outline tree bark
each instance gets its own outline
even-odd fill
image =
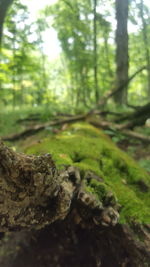
[[[44,227],[46,225],[51,223],[57,219],[61,219],[65,217],[69,210],[74,188],[73,184],[68,181],[69,177],[66,172],[62,173],[58,173],[54,163],[50,154],[46,154],[42,156],[34,157],[36,156],[27,156],[23,154],[18,154],[7,147],[0,141],[0,231],[17,230],[28,228],[28,229],[32,228],[37,229]]]
[[[129,6],[128,0],[116,0],[116,17],[117,21],[116,40],[116,82],[117,86],[115,87],[121,87],[128,79],[128,68],[129,64],[128,55],[128,32],[127,28],[128,16],[128,4]],[[114,98],[116,103],[121,104],[126,104],[127,100],[127,86],[122,86],[125,88],[122,91],[118,91]]]

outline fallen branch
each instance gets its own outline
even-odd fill
[[[125,124],[124,123],[124,128],[132,129],[133,128],[137,126],[139,126],[144,125],[147,119],[150,118],[150,103],[147,103],[147,104],[141,107],[134,112],[128,115],[123,116],[120,118],[114,121],[118,123],[126,120],[130,121]]]
[[[106,121],[102,121],[90,119],[87,121],[94,126],[99,128],[106,129],[112,129],[120,131],[121,133],[125,135],[139,140],[147,143],[150,143],[150,137],[144,135],[130,130],[124,129],[124,124],[120,125]]]
[[[126,80],[123,84],[116,88],[117,87],[114,87],[105,94],[104,97],[101,98],[98,103],[97,107],[101,107],[105,105],[109,98],[113,97],[116,94],[120,91],[122,91],[136,76],[145,69],[146,69],[146,66],[143,66],[130,76],[128,80]]]
[[[84,115],[80,115],[76,116],[70,118],[70,117],[63,120],[56,120],[49,122],[45,122],[47,123],[40,124],[30,127],[29,127],[25,130],[19,133],[12,135],[4,137],[2,137],[2,140],[5,141],[17,141],[19,140],[27,137],[37,133],[38,132],[47,128],[48,127],[50,127],[58,125],[62,125],[66,123],[71,123],[83,120],[89,115],[85,114]]]
[[[90,113],[85,114],[76,116],[70,118],[70,117],[63,120],[56,120],[49,122],[41,124],[36,125],[28,128],[22,132],[17,134],[5,137],[2,138],[3,141],[17,141],[19,140],[35,134],[38,132],[43,130],[47,128],[48,127],[50,127],[58,125],[63,125],[67,123],[72,123],[74,122],[86,120],[91,124],[97,127],[99,127],[103,129],[111,129],[113,128],[117,130],[122,132],[125,135],[130,137],[135,138],[144,142],[150,143],[150,137],[144,135],[131,130],[125,129],[131,124],[117,124],[102,120],[103,121],[98,120],[95,118],[91,117]],[[102,115],[103,113],[104,112],[95,111],[94,114]]]

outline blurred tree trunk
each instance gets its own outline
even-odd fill
[[[14,26],[13,29],[14,27],[13,31],[12,46],[12,51],[13,63],[14,61],[13,65],[13,69],[12,82],[13,87],[12,90],[13,106],[14,109],[16,105],[16,75],[17,77],[16,73],[17,75],[15,60],[16,62],[16,29]]]
[[[94,55],[94,83],[95,93],[95,97],[96,103],[98,103],[99,97],[98,79],[98,75],[96,74],[98,74],[97,61],[97,17],[96,10],[97,4],[97,0],[94,0],[94,4],[93,13],[94,17],[93,22],[93,39]]]
[[[144,5],[143,0],[141,0],[140,5],[140,14],[142,22],[143,32],[142,30],[143,34],[143,38],[145,50],[145,56],[147,67],[148,83],[148,95],[150,99],[150,58],[149,45],[148,34],[147,29],[147,25],[146,21],[144,17]]]
[[[10,5],[11,3],[12,5],[13,0],[0,0],[0,45],[2,40],[3,25],[7,11]]]
[[[10,5],[13,1],[14,0],[0,0],[0,53],[1,51],[1,44],[2,40],[3,26],[6,14],[8,9]],[[0,80],[0,90],[2,86],[1,81]],[[0,63],[1,61],[1,55],[0,57]]]
[[[109,39],[109,35],[107,31],[105,31],[104,34],[104,42],[105,48],[106,60],[107,66],[109,77],[109,78],[113,78],[113,72],[111,66],[110,53],[109,49],[110,50],[109,44],[109,40],[107,39]]]
[[[127,28],[128,16],[128,7],[129,3],[128,0],[116,0],[116,18],[117,22],[116,37],[116,85],[117,88],[123,85],[128,79],[128,68],[129,64],[128,53],[128,32]],[[114,98],[116,103],[121,104],[126,104],[127,100],[127,86],[124,86],[124,89],[120,91],[116,94]]]

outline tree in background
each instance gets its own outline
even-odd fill
[[[89,105],[97,103],[99,99],[100,89],[102,86],[104,92],[108,88],[109,88],[112,81],[112,76],[110,79],[108,76],[112,69],[111,63],[113,59],[112,45],[109,44],[109,37],[111,31],[110,22],[107,21],[107,15],[101,14],[96,10],[101,6],[101,1],[82,1],[78,0],[78,1],[59,1],[52,7],[47,7],[44,14],[50,15],[54,17],[54,23],[53,25],[57,31],[64,55],[67,61],[68,70],[72,86],[69,93],[77,96],[74,102],[78,106],[79,103],[84,103],[84,105]]]
[[[99,100],[100,91],[99,93],[98,77],[98,68],[97,59],[98,55],[97,50],[97,14],[96,10],[97,6],[97,0],[94,0],[93,3],[94,4],[93,11],[93,18],[94,16],[93,21],[93,47],[94,53],[93,51],[94,65],[94,82],[95,94],[95,98],[97,104]]]
[[[41,105],[44,99],[44,96],[46,93],[49,81],[47,73],[46,64],[47,60],[43,50],[43,40],[42,33],[46,30],[48,26],[46,22],[45,18],[41,17],[42,18],[38,18],[36,22],[35,22],[37,38],[36,43],[38,49],[39,49],[41,61],[41,71],[39,73],[41,82],[40,83],[38,82],[37,86],[39,89],[38,88],[37,100],[37,104]]]
[[[150,56],[149,45],[150,47],[149,41],[148,26],[150,23],[150,13],[146,6],[145,7],[144,2],[145,1],[141,0],[139,5],[139,9],[142,22],[142,29],[143,39],[145,54],[146,63],[147,67],[147,73],[148,95],[150,99]]]
[[[7,11],[10,5],[12,4],[13,0],[0,0],[0,44],[2,39],[3,26]]]
[[[15,107],[17,99],[20,103],[24,104],[23,103],[24,93],[24,75],[26,72],[27,64],[29,63],[28,60],[28,54],[30,49],[30,45],[31,45],[28,41],[28,37],[30,34],[30,26],[28,22],[28,11],[26,6],[21,4],[19,1],[15,1],[13,5],[10,9],[8,13],[8,15],[5,22],[5,30],[4,32],[5,34],[2,48],[4,46],[6,50],[10,52],[11,56],[11,60],[9,62],[8,60],[9,70],[9,76],[11,72],[12,85],[13,105]],[[20,86],[20,90],[18,90],[19,88]]]
[[[44,12],[40,13],[37,21],[32,24],[28,22],[28,12],[26,8],[21,15],[21,2],[16,0],[9,11],[4,28],[5,32],[5,37],[3,43],[1,70],[0,78],[2,86],[1,95],[4,102],[9,101],[23,104],[30,103],[40,105],[44,103],[53,95],[55,99],[60,99],[60,90],[64,96],[62,97],[76,109],[93,107],[103,95],[112,87],[112,83],[115,82],[115,66],[116,68],[116,88],[120,88],[116,94],[115,99],[116,103],[122,104],[126,104],[127,100],[127,92],[128,70],[129,60],[128,53],[130,57],[130,68],[129,77],[141,67],[141,63],[147,66],[147,74],[144,69],[130,84],[129,93],[133,100],[139,101],[146,101],[147,97],[147,84],[150,84],[149,57],[149,11],[144,1],[130,1],[129,19],[128,16],[128,1],[120,1],[116,0],[116,16],[117,22],[116,45],[114,41],[114,34],[113,17],[115,12],[114,1],[90,0],[86,1],[76,0],[69,1],[65,0],[59,1],[52,6],[46,8]],[[53,18],[55,28],[62,47],[62,52],[60,57],[56,64],[54,62],[50,63],[44,52],[43,45],[43,32],[52,25],[46,23],[47,16]],[[127,21],[138,26],[135,32],[127,31]],[[55,73],[59,76],[55,80],[55,85],[51,78],[56,76]],[[53,65],[59,66],[59,70],[53,69]],[[4,6],[4,2],[0,1],[0,4]],[[60,87],[60,80],[64,82]],[[128,35],[129,37],[129,50],[128,47]],[[116,63],[115,60],[115,48],[116,50]],[[144,49],[141,48],[144,42]],[[9,7],[5,5],[6,10]]]
[[[12,100],[13,106],[25,104],[30,103],[41,104],[44,98],[44,95],[48,86],[49,81],[48,76],[46,72],[46,68],[47,60],[42,50],[43,41],[41,35],[46,26],[45,27],[44,19],[39,19],[33,23],[30,22],[29,17],[27,6],[21,4],[20,1],[16,0],[10,9],[6,18],[4,29],[4,36],[2,46],[2,60],[1,73],[0,78],[2,86],[2,90],[1,92],[3,101],[10,102]],[[12,97],[7,98],[11,93]]]
[[[128,51],[128,32],[127,28],[128,18],[128,7],[129,3],[128,0],[116,0],[115,5],[116,3],[116,18],[117,22],[116,37],[116,87],[121,88],[121,90],[119,90],[115,96],[115,102],[119,104],[126,104],[127,102],[127,86],[125,86],[125,83],[128,79],[128,68],[129,64]]]
[[[89,84],[90,76],[90,72],[92,61],[92,50],[91,31],[92,29],[90,28],[91,22],[88,17],[88,11],[87,11],[90,7],[90,1],[84,2],[80,5],[78,1],[72,1],[71,3],[66,1],[58,1],[58,3],[54,6],[53,11],[51,8],[52,13],[54,17],[54,26],[58,33],[58,37],[61,43],[62,48],[68,64],[68,68],[70,73],[70,77],[72,85],[71,91],[70,93],[74,92],[76,95],[76,99],[73,100],[77,107],[81,101],[86,105],[90,97],[91,92]]]

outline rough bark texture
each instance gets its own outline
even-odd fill
[[[59,218],[61,219],[65,217],[69,209],[72,196],[74,189],[72,184],[66,179],[69,177],[65,177],[65,173],[57,173],[55,166],[50,154],[46,154],[42,156],[34,157],[36,156],[26,156],[23,154],[17,154],[7,147],[2,143],[0,143],[0,231],[15,230],[25,228],[40,228],[54,221]]]
[[[117,88],[125,84],[125,83],[128,79],[128,67],[129,63],[128,58],[128,32],[127,28],[128,14],[128,0],[116,0],[116,17],[117,21],[116,40],[116,46],[117,44],[116,53],[116,62],[117,66],[116,73],[116,78]],[[124,90],[120,90],[115,96],[115,101],[120,104],[123,104],[127,102],[127,88],[128,87],[124,86]]]

